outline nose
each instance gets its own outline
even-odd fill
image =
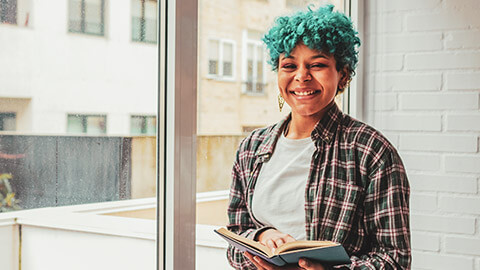
[[[311,80],[311,76],[310,72],[308,68],[303,66],[302,68],[302,66],[298,68],[295,75],[295,80],[302,82],[308,81]]]

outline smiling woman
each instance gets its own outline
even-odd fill
[[[233,175],[228,212],[229,220],[228,230],[257,241],[272,249],[278,248],[285,243],[297,240],[327,240],[341,243],[349,255],[352,263],[341,266],[351,269],[410,269],[409,185],[402,162],[395,148],[375,129],[341,112],[334,101],[336,96],[346,88],[357,63],[357,51],[360,41],[350,19],[341,13],[333,11],[333,5],[328,5],[315,10],[309,10],[278,18],[275,24],[263,38],[270,52],[270,63],[278,75],[279,107],[283,99],[292,108],[291,113],[275,125],[255,130],[240,144],[233,167]],[[227,253],[231,265],[237,269],[324,269],[330,266],[307,258],[300,259],[298,263],[281,268],[271,265],[257,257],[230,247]]]

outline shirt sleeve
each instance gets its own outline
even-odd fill
[[[351,263],[348,268],[351,269],[410,269],[411,261],[411,254],[409,220],[409,185],[405,170],[400,158],[395,150],[390,148],[384,152],[374,166],[373,171],[369,174],[370,182],[366,190],[364,220],[365,227],[369,236],[370,251],[366,254],[351,257]]]
[[[237,155],[237,159],[234,164],[232,172],[232,180],[228,210],[228,216],[229,224],[227,225],[227,229],[235,233],[254,240],[258,234],[269,227],[258,227],[254,224],[246,205],[245,201],[247,189],[247,180],[248,171],[242,170],[238,160],[238,152]],[[227,252],[227,257],[230,265],[236,269],[257,269],[243,254],[243,252],[229,245]]]

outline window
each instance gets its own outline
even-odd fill
[[[93,35],[104,36],[105,32],[105,0],[69,0],[69,23],[68,28],[69,32],[89,34]]]
[[[157,43],[157,0],[132,0],[132,41],[136,41],[150,43]]]
[[[156,125],[156,116],[131,116],[130,129],[131,134],[138,135],[142,134],[147,135],[155,135],[157,130]]]
[[[233,79],[234,75],[234,69],[233,71],[234,63],[235,44],[234,41],[222,39],[210,39],[208,45],[208,74],[213,77],[221,79]]]
[[[265,51],[262,43],[260,39],[262,34],[260,32],[248,30],[244,32],[244,48],[245,48],[243,56],[244,60],[244,69],[243,92],[248,93],[263,94],[266,86],[265,67],[266,69],[265,60]]]
[[[30,17],[30,0],[0,0],[0,23],[17,25],[24,26],[28,26]]]
[[[0,131],[12,131],[16,130],[16,114],[14,113],[0,113]]]
[[[106,134],[106,115],[88,115],[72,114],[68,114],[67,131],[69,133],[76,133],[87,134],[91,135]]]

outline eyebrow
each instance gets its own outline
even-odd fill
[[[321,53],[322,54],[318,54],[311,57],[310,59],[314,59],[321,58],[328,59],[326,55]],[[281,60],[288,59],[295,59],[295,57],[291,55],[287,56],[285,56],[281,58]]]

